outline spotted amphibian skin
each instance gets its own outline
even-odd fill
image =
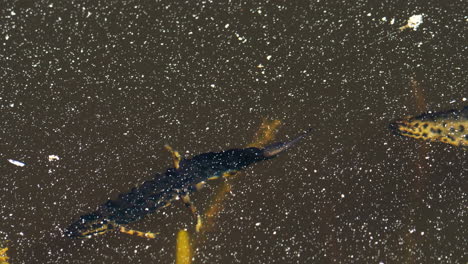
[[[390,124],[390,127],[396,134],[408,137],[432,141],[438,141],[456,146],[468,148],[468,105],[463,110],[453,110],[442,112],[426,113],[418,116],[405,118],[405,119],[398,120]]]
[[[142,185],[126,193],[120,194],[117,199],[107,201],[94,212],[81,216],[80,219],[66,229],[65,234],[70,237],[84,238],[102,234],[112,230],[118,230],[124,233],[137,235],[142,237],[153,238],[156,233],[145,233],[127,229],[122,226],[138,220],[169,205],[175,200],[181,199],[197,218],[197,231],[201,225],[201,219],[197,212],[195,207],[190,200],[189,195],[202,187],[206,181],[226,177],[255,163],[274,158],[279,154],[292,146],[308,133],[305,133],[289,142],[273,144],[264,148],[253,147],[240,149],[232,149],[220,152],[212,152],[200,154],[188,159],[181,159],[180,155],[169,147],[165,147],[173,153],[174,167],[161,174],[157,174],[150,180],[145,181]]]

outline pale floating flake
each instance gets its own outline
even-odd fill
[[[408,28],[412,28],[413,30],[417,30],[418,27],[422,24],[423,20],[423,15],[421,14],[419,15],[414,15],[409,18],[407,25],[401,27],[398,29],[403,30]]]
[[[235,34],[239,41],[241,41],[241,43],[243,43],[247,42],[247,39],[246,38],[242,36],[237,33],[235,33]]]
[[[49,155],[48,158],[49,161],[55,161],[60,160],[60,157],[56,155]]]
[[[26,164],[20,161],[15,160],[11,159],[8,159],[8,161],[12,164],[20,167],[24,167]]]
[[[423,20],[423,16],[421,15],[415,15],[409,18],[408,23],[409,27],[414,29],[415,30],[422,24]]]

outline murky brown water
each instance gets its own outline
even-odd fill
[[[158,239],[148,240],[116,233],[81,241],[61,237],[61,230],[108,199],[135,186],[171,165],[169,155],[162,149],[165,142],[190,155],[243,146],[249,142],[264,117],[279,119],[284,123],[278,134],[279,140],[296,135],[298,131],[313,126],[314,135],[297,148],[278,158],[252,167],[235,183],[217,222],[217,228],[199,250],[196,263],[467,263],[467,231],[466,221],[468,154],[466,150],[439,143],[425,143],[392,135],[387,126],[393,119],[420,113],[421,106],[432,110],[459,109],[468,104],[466,58],[461,55],[466,48],[466,15],[461,1],[440,5],[423,1],[419,4],[368,5],[362,1],[345,3],[325,1],[297,4],[285,0],[254,4],[237,1],[178,3],[171,1],[114,3],[108,2],[59,4],[18,1],[4,4],[1,13],[1,139],[0,240],[9,240],[11,263],[174,263],[175,234],[182,228],[194,229],[194,220],[182,204],[176,204],[130,226],[136,229],[160,232]],[[214,192],[216,182],[192,198],[202,211]],[[424,21],[417,30],[398,30],[414,14],[423,14]],[[12,165],[7,158],[25,162],[24,167]],[[50,163],[48,155],[59,155],[60,160]]]

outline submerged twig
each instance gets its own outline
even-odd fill
[[[176,257],[176,264],[188,264],[192,263],[192,250],[190,241],[190,237],[189,233],[185,230],[180,230],[177,236]]]

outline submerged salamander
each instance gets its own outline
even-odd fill
[[[461,110],[451,110],[443,112],[431,112],[416,116],[398,120],[390,124],[390,129],[397,134],[408,137],[432,141],[438,141],[456,146],[468,147],[468,105]]]
[[[117,199],[108,201],[102,205],[94,212],[82,216],[65,230],[65,234],[70,237],[88,237],[105,233],[111,230],[118,230],[122,232],[147,237],[154,238],[154,233],[145,233],[133,230],[127,230],[122,226],[140,219],[168,205],[175,200],[180,198],[198,219],[197,231],[201,225],[201,219],[189,198],[189,194],[201,188],[207,180],[217,179],[234,173],[254,163],[270,159],[285,151],[310,132],[309,131],[288,142],[272,144],[264,148],[257,148],[253,147],[241,149],[232,149],[216,153],[212,152],[198,155],[188,159],[181,159],[180,154],[167,146],[166,148],[171,151],[174,161],[174,168],[170,168],[164,174],[156,174],[152,179],[145,182],[138,188],[133,188],[130,192],[121,194]]]

